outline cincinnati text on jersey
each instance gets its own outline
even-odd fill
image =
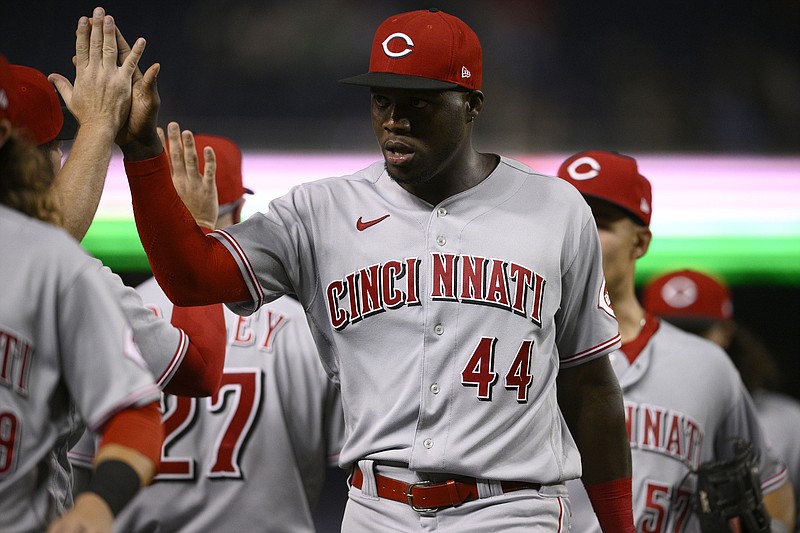
[[[540,327],[543,297],[546,281],[544,277],[527,267],[513,262],[476,256],[431,253],[430,300],[471,303],[503,309],[527,318]],[[419,277],[421,258],[407,258],[403,260],[392,260],[362,268],[328,284],[326,292],[330,323],[337,330],[342,330],[349,325],[374,315],[405,306],[421,306]]]
[[[23,397],[28,397],[28,386],[31,363],[34,351],[30,343],[8,332],[0,330],[0,385],[12,389]]]
[[[704,433],[698,422],[687,415],[664,407],[625,401],[625,415],[627,429],[631,446],[636,448],[666,455],[682,462],[693,470],[699,466]]]

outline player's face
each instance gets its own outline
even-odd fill
[[[642,256],[646,248],[646,243],[643,249],[642,236],[643,230],[649,234],[649,230],[638,225],[620,209],[608,203],[590,198],[586,198],[590,206],[596,223],[603,254],[603,267],[608,289],[612,300],[619,289],[633,282],[634,265],[637,258]]]
[[[371,92],[371,115],[373,129],[383,154],[389,176],[402,185],[418,185],[428,183],[434,178],[454,170],[461,162],[459,156],[469,148],[468,121],[469,93],[461,91],[420,91],[373,88]]]

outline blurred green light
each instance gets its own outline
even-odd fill
[[[714,272],[724,277],[731,285],[757,283],[800,286],[800,236],[746,236],[736,237],[702,236],[655,237],[647,254],[637,262],[636,283],[642,283],[654,276],[671,270],[687,268]],[[82,244],[86,250],[117,272],[148,272],[150,267],[138,237],[134,221],[126,219],[98,219],[93,223]]]

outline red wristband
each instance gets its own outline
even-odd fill
[[[625,477],[606,482],[587,485],[585,487],[603,532],[626,533],[636,533],[635,526],[633,521],[632,502],[632,477]]]

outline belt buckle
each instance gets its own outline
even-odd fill
[[[425,507],[418,507],[414,505],[412,492],[414,487],[419,486],[428,486],[433,483],[429,480],[420,481],[408,483],[408,487],[406,495],[408,503],[414,511],[419,513],[430,512],[435,512],[439,509],[437,507],[433,507],[429,508]]]

